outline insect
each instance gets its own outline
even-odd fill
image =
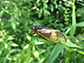
[[[34,33],[32,33],[33,36],[33,34],[37,33],[37,42],[38,40],[38,34],[48,40],[59,44],[62,44],[67,42],[67,40],[63,33],[58,30],[56,30],[45,28],[41,26],[37,25],[35,25],[31,28],[34,30]]]

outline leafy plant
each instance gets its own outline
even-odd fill
[[[82,0],[72,0],[74,1],[68,0],[70,1],[64,0],[35,0],[37,1],[31,0],[20,0],[22,1],[16,0],[0,0],[0,63],[31,63],[51,63],[61,63],[63,62],[68,63],[72,62],[77,63],[83,63],[84,61],[84,56],[83,58],[84,51],[83,53],[84,49],[83,45],[84,39],[84,21],[83,23],[84,19],[83,17],[84,11],[83,13],[84,7],[84,1]],[[68,41],[67,43],[62,45],[50,42],[51,41],[46,40],[43,38],[39,36],[39,41],[41,42],[37,42],[36,36],[32,37],[31,34],[33,32],[32,27],[35,23],[35,25],[40,25],[47,28],[56,29],[56,30],[58,29],[64,33],[64,31]],[[82,49],[79,48],[81,47]]]

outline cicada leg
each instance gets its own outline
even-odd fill
[[[35,34],[35,32],[33,33],[31,33],[31,35]]]
[[[37,42],[39,42],[38,36],[38,32],[37,35]]]

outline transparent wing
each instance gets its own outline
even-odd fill
[[[48,40],[58,43],[66,43],[67,41],[66,37],[63,35],[65,34],[63,34],[58,30],[45,29],[41,29],[41,32],[39,33],[40,35]]]

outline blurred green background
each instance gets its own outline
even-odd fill
[[[84,1],[82,0],[0,0],[0,63],[84,63]],[[32,26],[35,25],[33,24],[42,26],[44,27],[53,29],[58,30],[59,30],[64,33],[68,41],[72,42],[74,45],[70,47],[66,47],[63,45],[48,42],[47,40],[39,36],[39,38],[41,42],[37,43],[36,44],[37,40],[36,34],[35,36],[31,36],[32,31],[33,33]],[[82,49],[76,47],[74,46],[76,45],[80,46]]]

